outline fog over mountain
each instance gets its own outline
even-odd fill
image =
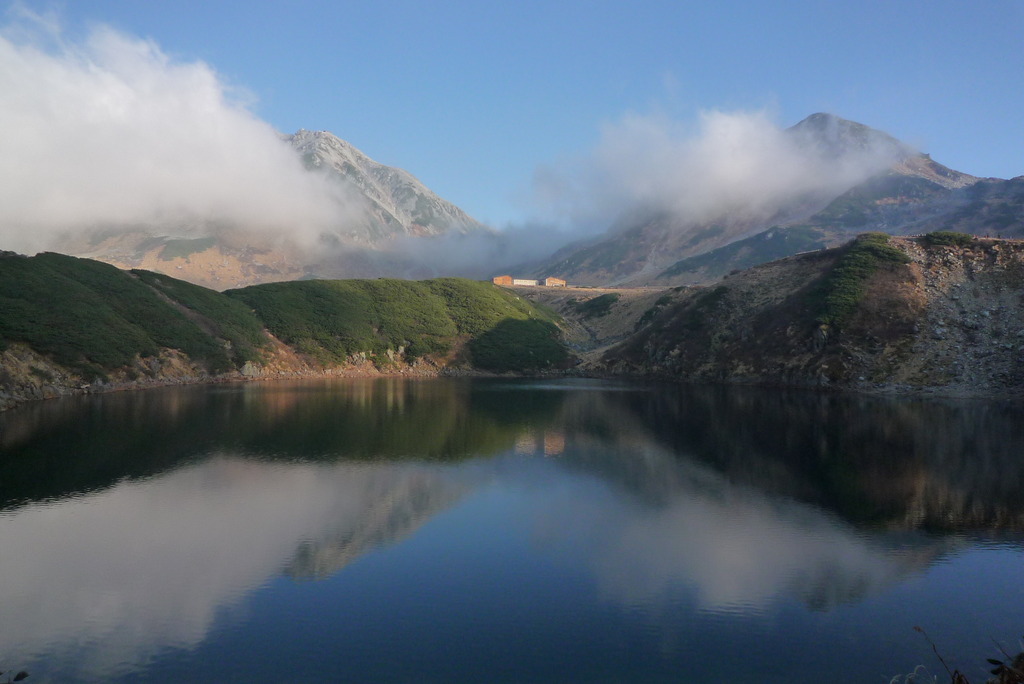
[[[629,114],[617,122],[604,125],[595,148],[577,157],[538,167],[533,178],[531,197],[534,220],[505,227],[496,234],[449,234],[428,242],[399,240],[387,247],[396,253],[411,254],[432,266],[431,274],[449,272],[478,277],[512,265],[543,261],[537,272],[565,273],[559,262],[548,257],[566,245],[610,238],[657,218],[675,242],[704,229],[711,222],[725,225],[718,239],[723,243],[747,235],[753,226],[805,216],[824,207],[831,199],[901,163],[916,167],[917,151],[884,133],[828,114],[815,114],[789,129],[778,126],[767,111],[727,112],[714,110],[702,113],[694,125],[662,115]]]
[[[552,273],[584,285],[672,285],[709,282],[730,271],[805,250],[840,244],[863,231],[880,231],[901,234],[921,232],[921,221],[960,207],[968,213],[979,210],[965,191],[980,179],[952,170],[881,131],[826,113],[815,113],[785,130],[776,126],[763,114],[713,112],[703,116],[700,127],[692,132],[671,122],[640,117],[609,130],[604,143],[567,176],[554,175],[559,192],[553,198],[569,221],[594,225],[596,216],[586,212],[603,205],[609,228],[596,236],[577,241],[527,269],[533,274]],[[793,233],[772,230],[795,228]]]
[[[81,40],[69,39],[53,21],[24,11],[0,30],[0,127],[18,134],[0,137],[0,247],[26,253],[53,250],[100,258],[121,266],[181,270],[182,264],[168,263],[176,256],[206,252],[204,265],[177,274],[211,286],[227,286],[310,275],[426,275],[438,271],[401,239],[483,230],[482,226],[457,207],[435,195],[408,172],[377,163],[350,144],[322,130],[283,135],[249,111],[250,96],[226,83],[210,65],[171,58],[152,42],[128,36],[100,24]],[[440,245],[433,251],[450,263],[451,248]]]
[[[714,110],[702,113],[694,126],[662,115],[627,114],[621,121],[603,126],[597,146],[583,158],[538,170],[534,184],[539,204],[572,225],[607,227],[611,222],[637,212],[668,213],[677,219],[678,230],[728,215],[737,221],[770,216],[800,199],[835,196],[913,152],[894,139],[870,129],[852,146],[837,120],[824,116],[819,125],[788,131],[778,126],[767,112],[726,112]]]
[[[0,248],[28,253],[53,250],[169,273],[215,288],[305,277],[440,276],[486,277],[500,270],[538,271],[587,283],[646,282],[679,259],[712,250],[768,228],[806,219],[838,196],[891,169],[930,174],[925,157],[884,133],[827,114],[817,114],[786,130],[767,111],[705,111],[691,123],[660,114],[631,113],[604,125],[593,149],[537,168],[531,185],[529,219],[492,231],[433,193],[408,172],[377,163],[349,143],[323,130],[283,135],[250,111],[251,96],[224,81],[211,65],[169,57],[154,43],[99,25],[81,39],[68,38],[54,20],[21,9],[0,32],[0,128],[13,133],[0,137]],[[960,183],[947,168],[933,164],[939,184]]]
[[[0,29],[0,128],[10,133],[0,137],[0,236],[5,248],[29,252],[49,246],[59,235],[102,227],[155,226],[189,232],[235,227],[306,243],[350,218],[358,210],[344,190],[331,185],[323,176],[305,172],[300,159],[275,130],[247,110],[245,94],[226,86],[214,69],[201,62],[182,62],[168,57],[158,46],[99,25],[82,42],[73,42],[37,17]]]

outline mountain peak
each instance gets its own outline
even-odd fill
[[[792,128],[807,127],[826,127],[840,125],[845,125],[862,126],[862,124],[848,120],[831,113],[825,112],[816,112],[806,117]]]
[[[871,153],[891,158],[894,162],[918,155],[915,150],[886,133],[857,122],[851,121],[829,113],[819,112],[810,115],[787,130],[800,143],[831,157],[841,157],[852,153],[856,154]]]
[[[960,188],[977,182],[977,178],[948,168],[932,160],[929,155],[923,154],[886,133],[862,124],[844,119],[833,114],[820,112],[811,115],[789,129],[789,133],[796,136],[802,145],[809,146],[825,156],[838,159],[844,156],[872,156],[889,160],[891,173],[922,178],[948,189]]]
[[[351,144],[326,131],[310,131],[300,128],[296,133],[285,138],[300,155],[307,168],[321,170],[333,175],[346,185],[355,188],[367,204],[367,231],[371,242],[402,234],[422,236],[441,234],[450,231],[464,233],[484,227],[456,206],[440,198],[407,171],[378,163]]]

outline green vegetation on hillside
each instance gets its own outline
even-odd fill
[[[653,306],[646,310],[642,316],[637,321],[634,326],[634,332],[638,331],[644,326],[653,321],[662,310],[667,306],[672,303],[672,295],[665,294],[660,297],[654,302]],[[683,288],[674,288],[677,292]]]
[[[816,294],[819,311],[817,320],[820,324],[839,327],[853,314],[865,293],[864,285],[868,278],[883,266],[905,264],[911,259],[897,248],[889,244],[889,236],[883,233],[863,233],[842,249],[842,253],[837,263],[825,277]]]
[[[565,346],[560,340],[558,328],[550,321],[534,319],[526,320],[507,319],[497,324],[494,328],[471,340],[468,344],[474,364],[479,368],[496,372],[531,371],[564,368],[570,357]]]
[[[498,322],[506,318],[522,319],[535,318],[556,322],[557,316],[548,309],[540,307],[488,282],[473,281],[461,278],[439,278],[423,281],[433,293],[443,298],[454,321],[461,335],[475,336],[493,328]]]
[[[605,316],[610,313],[611,306],[621,298],[621,293],[613,293],[604,294],[582,302],[579,302],[574,299],[568,302],[571,307],[584,319],[588,319]]]
[[[189,239],[181,238],[168,240],[159,255],[160,260],[165,261],[170,261],[176,258],[186,258],[192,254],[202,252],[214,246],[217,242],[216,238],[210,237]]]
[[[692,304],[686,311],[681,320],[683,326],[692,332],[700,328],[709,313],[725,299],[729,291],[726,286],[718,286],[703,292],[692,300]]]
[[[447,277],[423,282],[380,278],[375,280],[308,281],[259,285],[227,292],[253,309],[273,334],[286,343],[324,363],[340,363],[357,354],[367,354],[378,366],[388,363],[388,353],[403,349],[407,359],[430,355],[448,355],[456,338],[474,338],[493,330],[503,322],[547,319],[546,315],[513,294],[487,283]]]
[[[412,357],[443,350],[442,339],[453,336],[457,330],[441,303],[423,283],[388,280],[374,281],[307,281],[264,284],[225,293],[243,302],[254,310],[270,332],[287,344],[325,364],[347,362],[350,356],[363,352],[382,355],[389,349],[397,351],[400,346]]]
[[[160,274],[139,270],[127,272],[101,262],[47,253],[32,257],[0,252],[0,349],[19,342],[91,380],[173,348],[216,373],[259,361],[271,343],[264,330],[325,365],[341,364],[361,357],[382,366],[430,355],[449,361],[453,358],[490,370],[534,370],[562,365],[568,357],[551,314],[490,283],[448,278],[417,282],[392,279],[274,283],[221,293]],[[135,366],[135,372],[151,373],[148,366]]]
[[[145,283],[194,313],[198,323],[212,335],[229,343],[232,359],[238,365],[259,359],[259,349],[266,347],[269,342],[263,334],[263,324],[245,304],[218,292],[181,280],[153,272],[135,269],[130,272]]]
[[[975,237],[966,233],[951,231],[935,231],[924,235],[921,239],[924,243],[930,246],[954,246],[963,247],[968,245],[975,241]]]
[[[22,342],[59,363],[86,375],[104,375],[104,371],[130,364],[136,356],[147,357],[155,355],[164,347],[177,349],[206,364],[213,371],[225,370],[231,366],[224,347],[138,279],[128,273],[101,262],[49,253],[28,257],[7,253],[0,256],[0,344]]]

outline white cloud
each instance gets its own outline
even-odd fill
[[[346,220],[344,205],[321,176],[305,172],[299,158],[271,127],[247,110],[243,98],[231,93],[216,72],[203,62],[179,62],[165,55],[155,43],[126,36],[108,27],[97,27],[81,42],[67,42],[51,18],[29,17],[0,29],[0,172],[0,248],[30,251],[44,247],[58,233],[98,227],[136,224],[243,228],[308,240]]]
[[[83,644],[72,665],[85,680],[104,681],[125,664],[136,666],[164,648],[191,648],[203,641],[221,613],[243,603],[247,594],[295,562],[297,548],[323,549],[323,560],[336,562],[327,569],[340,570],[347,561],[415,530],[419,523],[454,502],[465,488],[414,465],[291,464],[283,466],[224,455],[147,480],[121,482],[106,490],[56,502],[37,503],[0,515],[0,575],[5,583],[0,599],[0,641],[11,654],[59,653]],[[350,541],[345,553],[330,554],[333,539]]]
[[[320,254],[332,254],[319,239],[324,234],[346,236],[366,221],[364,204],[349,188],[303,169],[300,158],[273,128],[247,109],[248,96],[229,87],[207,63],[170,58],[159,46],[100,25],[80,40],[67,38],[53,16],[38,16],[22,10],[18,19],[0,28],[0,217],[0,248],[26,252],[56,248],[57,237],[100,228],[142,227],[170,234],[242,233],[250,240],[254,234],[317,246]],[[603,232],[622,216],[635,211],[671,212],[681,228],[727,217],[739,221],[768,217],[788,202],[813,194],[837,193],[885,166],[887,158],[872,150],[838,160],[810,151],[780,129],[765,112],[709,112],[691,124],[660,115],[631,114],[603,128],[596,148],[576,159],[539,168],[534,179],[535,200],[542,213],[532,224],[507,228],[498,239],[486,234],[376,246],[402,261],[408,251],[420,272],[477,274],[544,257],[568,241]]]
[[[576,547],[588,558],[597,585],[604,599],[625,606],[657,605],[680,595],[691,596],[701,610],[755,612],[767,611],[780,599],[797,598],[816,608],[830,608],[893,585],[919,569],[941,550],[941,545],[921,544],[920,548],[895,551],[881,534],[868,539],[843,521],[814,507],[735,484],[711,469],[649,445],[630,447],[649,468],[646,485],[658,489],[658,503],[643,502],[596,488],[581,495],[557,499],[548,507],[539,509],[536,516],[537,537],[553,548]]]
[[[893,160],[893,147],[871,144],[838,156],[780,128],[766,112],[734,112],[708,111],[701,114],[694,125],[659,114],[629,114],[617,122],[603,126],[597,147],[581,158],[538,169],[534,182],[536,201],[545,210],[575,226],[607,226],[626,213],[640,210],[672,213],[682,227],[725,218],[741,221],[768,218],[791,202],[814,196],[833,196],[887,167]]]

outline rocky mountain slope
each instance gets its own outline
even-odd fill
[[[890,238],[882,234],[866,234],[841,248],[791,256],[728,277],[715,287],[672,289],[671,301],[652,313],[647,326],[588,365],[590,372],[661,376],[692,381],[715,381],[882,391],[931,391],[956,395],[1007,395],[1024,390],[1024,243],[941,232],[918,238]]]
[[[951,172],[923,156],[915,158],[911,175],[891,170],[856,187],[833,200],[825,209],[799,224],[773,227],[756,235],[699,255],[680,260],[659,274],[651,283],[667,285],[711,282],[732,271],[804,251],[840,245],[864,231],[878,230],[895,235],[908,235],[947,230],[992,237],[1024,237],[1024,176],[1008,180],[992,179],[975,179]]]
[[[300,130],[286,139],[301,156],[308,169],[326,171],[339,182],[356,191],[365,201],[366,221],[347,229],[353,239],[373,242],[389,239],[402,234],[417,236],[437,235],[452,231],[464,233],[484,229],[482,225],[456,206],[439,197],[406,171],[375,162],[352,145],[328,132]]]
[[[164,273],[219,290],[265,282],[317,277],[373,277],[417,272],[416,263],[406,263],[386,249],[394,240],[490,231],[459,208],[436,195],[407,171],[379,164],[347,142],[327,132],[302,130],[283,138],[301,158],[309,174],[320,174],[327,179],[333,201],[338,204],[338,223],[322,234],[315,249],[283,239],[250,231],[244,226],[224,226],[215,222],[175,221],[172,216],[162,224],[97,229],[87,234],[67,238],[53,247],[58,251],[104,261],[120,268],[140,268]],[[292,226],[280,226],[280,235],[289,236]]]
[[[726,207],[716,220],[695,222],[684,215],[667,211],[643,212],[624,217],[605,234],[589,242],[568,246],[537,268],[537,272],[552,273],[576,283],[588,285],[674,285],[710,282],[729,272],[800,251],[841,244],[860,232],[878,230],[894,234],[922,233],[922,226],[958,210],[970,212],[979,205],[968,206],[969,189],[979,179],[950,169],[880,131],[831,115],[818,113],[811,116],[785,131],[808,165],[835,176],[835,183],[825,184],[825,190],[783,199],[760,214],[730,212]]]
[[[673,299],[672,291],[661,288],[643,288],[521,287],[512,289],[517,295],[542,307],[555,311],[561,318],[560,326],[566,343],[578,359],[585,363],[598,358],[607,349],[629,338],[658,311]]]

